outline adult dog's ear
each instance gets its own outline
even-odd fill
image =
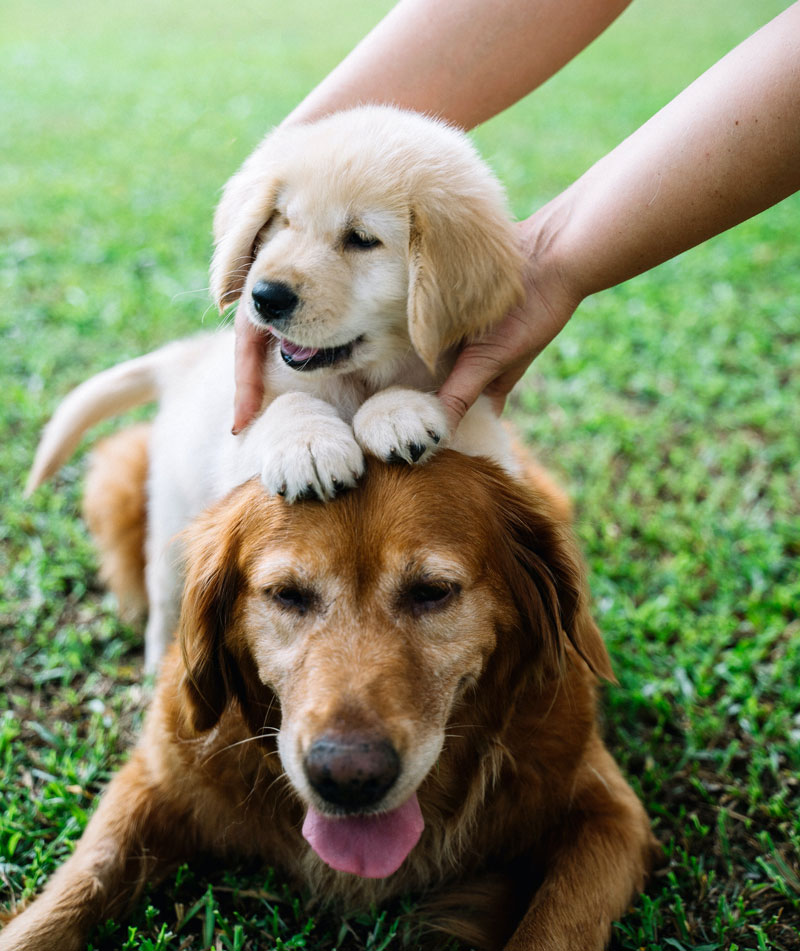
[[[611,681],[615,680],[609,656],[603,639],[589,611],[588,591],[582,562],[568,524],[553,506],[553,501],[534,488],[499,479],[494,494],[504,535],[504,561],[502,567],[524,626],[531,635],[538,636],[545,661],[545,669],[554,672],[563,669],[569,644],[597,677]]]
[[[461,341],[475,338],[497,323],[522,297],[522,257],[514,227],[509,217],[500,184],[486,171],[472,187],[455,183],[416,197],[410,220],[408,323],[411,344],[432,372],[441,353]]]
[[[178,635],[185,667],[180,688],[192,728],[198,732],[209,730],[216,724],[231,698],[242,694],[243,686],[239,668],[232,658],[226,635],[232,620],[236,598],[241,586],[239,559],[242,532],[250,502],[250,494],[241,489],[237,490],[199,517],[184,534],[187,574],[182,598]]]
[[[278,171],[276,157],[281,152],[278,138],[280,133],[276,131],[270,134],[227,183],[214,215],[214,234],[215,248],[210,267],[210,286],[212,297],[220,311],[240,297],[255,256],[257,236],[273,215],[279,189]]]

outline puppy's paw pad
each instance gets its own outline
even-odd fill
[[[434,395],[403,389],[390,389],[377,394],[365,402],[352,421],[355,438],[364,450],[389,462],[403,461],[410,464],[426,461],[447,440],[447,424],[442,405]]]

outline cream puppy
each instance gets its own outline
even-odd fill
[[[514,465],[506,434],[485,399],[478,400],[451,439],[436,391],[452,365],[456,346],[494,325],[521,296],[521,259],[502,189],[463,133],[438,121],[390,107],[369,106],[333,115],[317,122],[280,128],[269,135],[226,186],[216,214],[211,289],[220,310],[237,301],[253,322],[274,338],[265,369],[265,399],[262,414],[237,438],[229,433],[233,398],[233,336],[230,330],[177,342],[103,372],[82,384],[62,403],[43,434],[28,484],[29,492],[59,468],[89,426],[135,405],[159,401],[151,444],[148,506],[146,667],[154,670],[173,634],[183,580],[178,535],[195,515],[235,486],[258,474],[268,491],[292,500],[314,494],[325,501],[358,481],[366,453],[411,464],[424,462],[442,445],[491,458],[513,471]]]

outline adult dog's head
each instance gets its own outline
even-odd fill
[[[226,187],[215,217],[216,248],[211,267],[211,290],[220,309],[240,298],[250,319],[278,336],[283,361],[295,370],[362,371],[378,381],[388,379],[411,345],[431,370],[443,350],[481,332],[499,320],[521,296],[521,259],[501,187],[463,133],[441,122],[391,107],[371,106],[338,113],[312,123],[281,126],[264,140]]]
[[[255,481],[242,487],[200,519],[188,538],[188,572],[179,627],[186,669],[182,686],[189,721],[198,733],[211,729],[232,700],[237,703],[253,735],[262,735],[268,719],[279,725],[278,750],[287,777],[308,808],[304,833],[318,854],[331,866],[367,877],[385,877],[401,864],[421,833],[422,823],[416,792],[439,759],[452,720],[483,718],[484,735],[501,731],[521,693],[559,675],[566,665],[587,663],[599,675],[610,676],[608,656],[587,609],[580,564],[568,531],[545,496],[515,483],[490,463],[446,451],[422,468],[394,468],[373,460],[361,489],[323,505],[310,502],[290,506],[267,496]]]

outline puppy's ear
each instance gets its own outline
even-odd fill
[[[210,286],[212,297],[220,311],[239,298],[255,256],[255,244],[259,232],[273,215],[279,189],[276,157],[280,150],[277,132],[267,137],[236,174],[227,182],[214,216],[214,234],[215,248],[210,267]]]
[[[178,633],[185,668],[180,688],[192,727],[198,732],[209,730],[216,724],[232,696],[240,696],[242,691],[241,673],[232,657],[226,635],[231,625],[236,599],[242,582],[239,558],[242,533],[251,495],[239,489],[205,513],[184,533],[186,557],[186,579],[182,599]]]
[[[481,188],[456,191],[448,197],[447,190],[419,199],[410,214],[408,328],[413,347],[432,372],[441,353],[461,341],[475,338],[498,322],[522,297],[522,257],[500,186],[487,172]]]
[[[554,672],[563,669],[569,644],[597,677],[611,681],[615,680],[609,656],[603,639],[589,611],[587,586],[582,562],[568,524],[553,505],[552,500],[527,486],[516,485],[503,478],[494,491],[504,536],[505,562],[503,567],[524,626],[531,632],[540,636],[546,668]]]

